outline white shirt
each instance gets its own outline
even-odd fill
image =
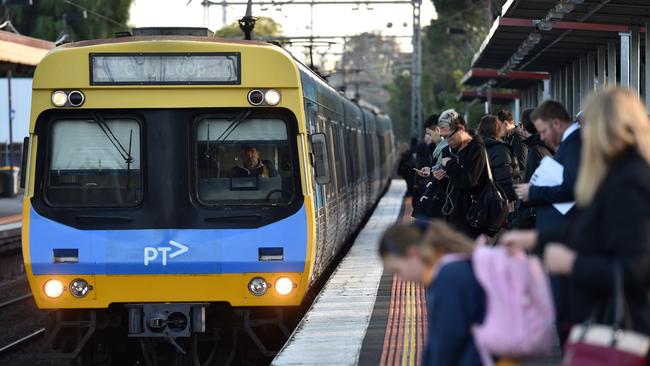
[[[580,126],[578,122],[574,122],[564,131],[561,141],[563,142],[569,135],[580,128]]]

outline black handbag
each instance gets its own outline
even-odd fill
[[[505,193],[494,183],[488,156],[484,148],[484,153],[486,161],[486,167],[489,180],[479,193],[470,195],[471,200],[469,208],[466,214],[466,219],[469,226],[486,235],[493,236],[499,232],[506,220],[508,213],[508,205]]]

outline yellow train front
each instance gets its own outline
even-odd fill
[[[249,337],[255,338],[255,309],[285,309],[299,306],[305,295],[359,225],[385,188],[395,160],[390,119],[347,100],[278,46],[260,42],[229,41],[208,36],[140,35],[136,29],[133,36],[68,44],[54,49],[41,62],[34,73],[30,133],[24,160],[23,252],[28,280],[39,309],[57,309],[50,331],[51,339],[76,336],[66,347],[76,356],[93,337],[103,331],[122,331],[125,337],[165,339],[178,346],[176,340],[208,332],[217,309],[237,309],[244,320]]]

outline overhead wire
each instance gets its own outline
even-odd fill
[[[122,23],[119,22],[113,19],[96,12],[70,0],[64,0],[66,3],[84,11],[91,14],[103,19],[116,25],[122,27],[126,27],[126,24]]]

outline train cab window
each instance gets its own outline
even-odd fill
[[[45,198],[50,205],[57,206],[82,207],[91,206],[103,207],[112,206],[134,206],[140,203],[142,196],[141,154],[140,139],[141,132],[139,122],[133,119],[105,119],[97,115],[92,118],[54,121],[51,126],[49,157],[45,187]]]
[[[199,201],[205,204],[288,204],[294,194],[294,181],[288,129],[285,121],[275,118],[204,118],[199,121],[196,132],[196,167],[197,189]]]

